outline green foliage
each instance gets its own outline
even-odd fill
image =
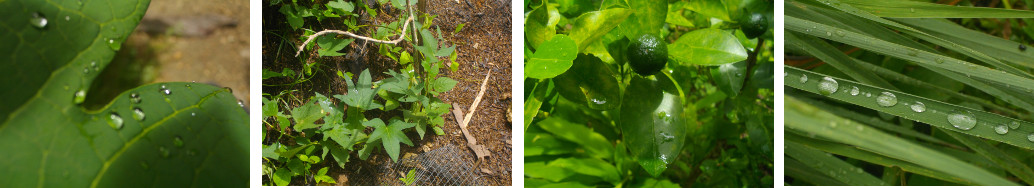
[[[772,45],[762,42],[772,36],[749,39],[742,34],[742,23],[729,21],[738,10],[771,14],[771,5],[761,1],[605,1],[526,2],[525,43],[525,163],[524,183],[528,187],[667,187],[691,186],[712,187],[771,187],[773,162],[772,121]],[[640,43],[634,39],[646,35],[654,36],[650,49],[668,48],[666,53],[632,54],[629,47]],[[648,69],[636,70],[648,66],[634,67],[646,59],[652,57]]]
[[[247,184],[248,115],[229,90],[205,84],[179,82],[148,84],[124,91],[96,109],[90,109],[84,102],[92,94],[90,86],[97,82],[98,75],[108,66],[125,40],[138,24],[150,2],[146,0],[100,0],[83,2],[71,1],[54,2],[27,0],[0,1],[0,10],[7,15],[1,18],[0,39],[4,44],[0,49],[0,70],[6,77],[0,80],[0,95],[5,101],[0,107],[0,151],[0,172],[8,176],[0,180],[0,187],[141,187],[157,185],[175,187],[202,186],[222,187]],[[100,83],[95,89],[106,86]]]
[[[998,24],[978,24],[985,21],[1003,18],[1031,18],[1033,11],[1009,10],[1014,7],[1030,7],[1030,2],[1007,2],[996,7],[980,7],[965,3],[953,4],[938,4],[921,1],[794,0],[786,2],[787,56],[796,59],[812,58],[822,61],[824,66],[807,61],[788,62],[784,74],[786,90],[786,165],[787,185],[1014,185],[1034,183],[1034,172],[1030,165],[1034,157],[1028,153],[1034,148],[1034,124],[1029,122],[1034,105],[1034,80],[1030,70],[1034,55],[1017,47],[1030,42],[1031,35],[1020,29]],[[1024,19],[1002,22],[1007,25],[1025,23]],[[988,34],[1015,33],[1005,37]]]
[[[405,185],[409,186],[413,185],[413,184],[415,180],[415,170],[417,169],[411,169],[403,178],[399,178],[399,180],[403,182]]]
[[[269,177],[262,184],[269,185],[290,185],[301,177],[305,185],[335,183],[326,173],[328,168],[345,167],[346,163],[354,157],[365,160],[371,155],[383,149],[393,161],[397,161],[402,143],[412,147],[413,143],[405,132],[415,130],[422,139],[429,128],[439,135],[444,135],[444,117],[452,106],[438,99],[441,94],[449,91],[457,85],[458,81],[439,75],[442,66],[449,66],[452,71],[458,70],[456,46],[444,45],[441,31],[430,25],[434,16],[421,13],[423,19],[415,18],[416,36],[401,32],[405,19],[410,15],[406,12],[399,15],[399,21],[385,23],[371,28],[374,33],[371,37],[382,40],[393,40],[402,34],[406,42],[398,44],[417,44],[411,47],[388,44],[379,44],[378,53],[398,62],[404,68],[383,73],[389,77],[381,80],[373,80],[373,75],[367,70],[357,73],[337,71],[337,75],[347,83],[347,92],[333,94],[317,92],[311,97],[300,99],[291,90],[278,93],[263,93],[263,123],[267,129],[263,131],[263,175]],[[290,23],[301,35],[300,41],[315,33],[302,24],[313,17],[319,22],[343,20],[350,30],[361,29],[354,24],[359,15],[355,12],[360,6],[371,15],[377,14],[364,3],[355,3],[337,0],[325,3],[326,10],[317,3],[308,8],[295,2],[281,4],[280,9],[289,22],[298,18],[298,23]],[[263,69],[264,85],[281,86],[265,82],[275,80],[288,80],[287,86],[302,83],[320,73],[325,66],[318,63],[304,63],[300,74],[288,68],[278,71]],[[317,54],[321,56],[338,56],[346,54],[346,47],[356,39],[327,35],[316,38]],[[412,6],[417,1],[394,0],[377,1],[383,6],[389,5],[405,12],[407,4]],[[397,114],[402,116],[388,118],[387,122],[379,118],[367,119],[367,114],[372,113]],[[312,167],[322,167],[316,172]],[[323,161],[335,161],[324,165]],[[448,56],[448,61],[441,60]]]

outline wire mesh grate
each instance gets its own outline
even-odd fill
[[[479,185],[480,176],[471,168],[472,156],[463,150],[451,144],[449,144],[436,149],[409,157],[403,157],[396,163],[387,163],[371,170],[376,170],[377,172],[371,174],[381,174],[380,177],[368,176],[356,182],[359,185],[402,186],[407,185],[399,178],[404,178],[410,170],[414,170],[414,180],[412,185],[417,186],[466,186]]]

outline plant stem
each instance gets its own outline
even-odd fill
[[[388,44],[396,44],[404,39],[404,33],[406,33],[409,23],[413,21],[413,17],[411,15],[406,21],[403,27],[401,34],[398,39],[392,40],[390,41],[380,40],[368,37],[357,35],[350,32],[338,30],[326,30],[318,32],[308,37],[308,39],[299,46],[299,50],[297,51],[296,56],[297,57],[307,44],[317,37],[324,34],[333,33],[345,35],[355,38],[365,40],[371,42],[381,43]]]

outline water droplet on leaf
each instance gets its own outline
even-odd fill
[[[883,92],[876,98],[878,106],[887,107],[891,107],[897,104],[897,100],[895,95],[893,93],[887,92]]]
[[[174,137],[173,141],[174,145],[178,147],[182,147],[184,144],[184,143],[180,136],[175,136],[177,137]]]
[[[852,86],[851,91],[850,89],[850,94],[853,96],[857,96],[859,93],[859,88],[855,86]]]
[[[160,146],[159,148],[159,152],[162,157],[169,157],[170,155],[170,151],[166,148],[164,146]]]
[[[808,78],[807,79],[807,75],[801,75],[800,79],[800,83],[802,83],[802,84],[807,82]]]
[[[141,109],[137,107],[133,109],[133,117],[138,121],[143,121],[145,118],[145,114],[142,109]]]
[[[47,25],[48,24],[48,20],[41,14],[43,13],[35,12],[30,19],[30,24],[38,29],[44,29]]]
[[[1003,124],[1001,125],[999,125],[995,126],[995,132],[1001,135],[1008,133],[1009,129],[1007,125]]]
[[[926,109],[925,104],[921,102],[917,101],[917,102],[913,104],[910,106],[913,111],[919,113],[921,113],[925,111]]]
[[[80,104],[84,102],[85,100],[85,91],[82,89],[81,89],[74,93],[73,100],[74,104]]]
[[[113,112],[112,112],[109,117],[108,121],[111,126],[117,130],[120,130],[123,126],[123,119],[117,113]]]
[[[953,113],[948,116],[948,122],[954,126],[955,127],[962,130],[969,130],[976,126],[976,120],[970,115],[965,114],[961,113]]]
[[[131,102],[134,104],[139,104],[142,100],[138,93],[134,92],[135,93],[131,93],[129,97],[130,97]]]
[[[1012,121],[1008,126],[1009,126],[1009,128],[1013,129],[1017,129],[1020,125],[1020,123],[1016,121]]]
[[[830,77],[822,77],[824,78],[820,81],[818,85],[820,94],[827,95],[829,95],[836,92],[839,86],[838,85],[837,81]]]

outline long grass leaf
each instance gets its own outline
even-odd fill
[[[897,90],[893,85],[872,73],[856,66],[854,62],[849,56],[845,55],[835,47],[818,38],[810,36],[803,36],[799,37],[796,33],[789,32],[784,34],[785,40],[792,41],[801,41],[800,46],[803,51],[807,51],[812,55],[817,57],[838,70],[860,82],[885,88],[889,88]]]
[[[976,110],[956,105],[928,99],[897,91],[892,91],[838,78],[832,77],[793,67],[785,67],[785,85],[798,89],[814,93],[824,94],[828,97],[878,111],[908,119],[929,124],[935,127],[954,131],[1009,144],[1028,149],[1034,149],[1034,143],[1027,138],[1034,137],[1034,124],[980,110]],[[996,133],[995,127],[1011,125],[1009,124],[1018,124],[1018,128],[1010,131],[1006,134]],[[834,83],[831,89],[828,83]]]
[[[1010,156],[1006,153],[983,140],[976,137],[950,131],[943,131],[946,133],[988,159],[1004,169],[1008,171],[1028,184],[1034,184],[1034,170],[1033,170],[1025,164]]]
[[[980,185],[1014,185],[1016,184],[982,169],[926,147],[910,143],[910,142],[882,132],[870,129],[857,129],[865,126],[852,121],[841,118],[835,115],[798,101],[793,96],[786,96],[785,101],[785,118],[793,121],[786,121],[786,128],[814,134],[839,142],[852,145],[898,159],[907,161],[942,172],[957,176]],[[787,84],[794,81],[789,78]]]
[[[959,148],[961,146],[956,146],[936,138],[916,131],[905,127],[895,125],[882,120],[878,117],[867,115],[865,115],[855,111],[846,109],[829,104],[824,103],[817,100],[806,98],[799,98],[798,100],[826,110],[827,111],[841,116],[867,125],[894,133],[898,133],[905,137],[910,137],[933,143],[944,145],[951,147]]]
[[[826,155],[824,152],[798,144],[794,142],[786,142],[784,152],[788,155],[799,161],[809,161],[805,165],[812,167],[816,170],[842,182],[852,185],[872,186],[873,185],[883,185],[881,180],[865,172],[861,169],[830,155]]]
[[[796,179],[810,183],[814,185],[833,186],[842,186],[849,185],[845,183],[832,178],[810,167],[799,161],[795,160],[791,158],[786,158],[784,164],[785,168],[785,174]]]
[[[1030,68],[1034,68],[1034,61],[1030,61],[1034,58],[1034,50],[1028,51],[1023,51],[1018,48],[1023,44],[987,34],[982,32],[968,29],[945,19],[926,19],[904,18],[894,18],[893,20],[912,27],[930,35],[952,41],[961,45],[970,47],[984,54]]]
[[[885,0],[840,0],[839,2],[845,3],[879,16],[884,17],[932,18],[1034,18],[1034,12],[1030,11],[980,7],[955,6],[949,5],[917,1]],[[824,2],[836,3],[836,0],[820,0],[820,2]]]

